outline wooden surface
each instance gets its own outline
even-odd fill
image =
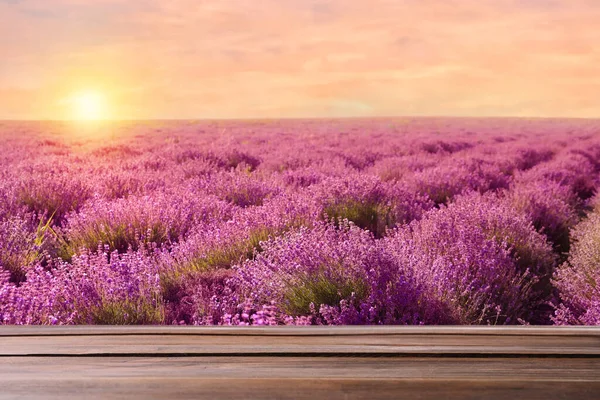
[[[566,399],[600,399],[600,328],[549,328],[431,327],[245,328],[126,327],[0,327],[0,398],[88,399],[117,398],[168,399],[174,398],[347,399],[407,398]]]

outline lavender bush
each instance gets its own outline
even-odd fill
[[[550,290],[544,280],[551,272],[554,265],[554,257],[544,238],[536,233],[530,223],[493,197],[475,194],[459,198],[455,203],[429,213],[422,219],[397,232],[388,241],[388,247],[398,262],[403,263],[416,273],[419,282],[429,288],[433,296],[446,305],[454,323],[463,324],[499,324],[533,320],[540,322],[538,307],[547,299]]]
[[[556,324],[563,325],[573,324],[578,325],[600,325],[600,214],[596,211],[572,230],[573,245],[568,261],[561,265],[557,270],[554,277],[556,286],[559,292],[561,302],[557,305],[555,314],[552,319]]]
[[[600,140],[597,120],[396,119],[161,122],[122,122],[80,130],[68,124],[46,122],[4,123],[0,131],[0,324],[200,324],[204,325],[355,324],[598,324],[597,252],[600,157]]]
[[[244,313],[251,315],[266,308],[270,311],[271,323],[304,324],[308,322],[315,324],[415,324],[444,322],[445,315],[435,301],[429,299],[412,275],[412,271],[403,269],[374,239],[371,234],[346,221],[336,228],[332,224],[318,223],[314,229],[301,228],[264,244],[265,250],[254,260],[250,260],[236,267],[237,273],[233,279],[238,289],[236,296],[229,302],[244,304]],[[224,316],[226,324],[233,320],[242,322],[247,317],[229,314]]]

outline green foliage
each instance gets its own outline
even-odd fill
[[[256,252],[263,251],[259,243],[268,240],[273,231],[266,228],[253,230],[247,238],[239,241],[215,248],[203,256],[192,260],[187,266],[188,270],[203,271],[222,268],[229,268],[237,263],[247,259],[253,259]]]
[[[130,248],[135,251],[142,247],[153,243],[159,246],[166,243],[170,240],[171,235],[168,227],[159,222],[149,224],[140,221],[133,225],[130,223],[111,223],[108,221],[104,222],[90,223],[83,231],[74,233],[70,235],[68,244],[63,250],[62,259],[69,259],[78,251],[82,248],[92,251],[96,251],[99,245],[108,246],[110,252],[117,251],[120,253],[126,253]]]
[[[451,198],[452,198],[454,193],[451,189],[444,187],[436,187],[429,190],[424,190],[424,193],[433,201],[436,206],[444,205],[448,203]]]
[[[32,187],[24,186],[17,191],[17,202],[40,217],[46,214],[52,213],[51,221],[58,225],[62,223],[69,212],[80,208],[89,196],[89,191],[81,185],[71,188],[74,192],[69,195],[66,195],[58,189],[49,188],[45,190],[37,190]]]
[[[10,276],[10,281],[18,284],[26,280],[26,272],[23,266],[28,264],[19,257],[15,255],[7,254],[9,255],[4,255],[0,261],[0,269],[4,269],[9,272]]]
[[[376,238],[380,238],[384,236],[387,228],[395,226],[395,220],[391,211],[390,207],[374,202],[362,202],[355,200],[348,200],[329,204],[325,207],[322,214],[322,219],[332,218],[337,226],[341,220],[347,219],[352,222],[360,228],[368,230],[373,233]]]
[[[156,305],[152,302],[146,299],[140,299],[133,301],[129,300],[104,302],[100,305],[90,309],[80,317],[79,323],[89,323],[101,325],[144,325],[161,324],[164,320],[164,311],[161,304]]]
[[[163,299],[167,302],[175,302],[177,301],[182,287],[182,283],[186,275],[190,275],[190,272],[178,269],[174,269],[176,270],[167,271],[160,274],[160,279],[161,295]]]
[[[353,292],[356,303],[362,301],[368,294],[368,287],[367,283],[359,279],[335,279],[325,276],[322,272],[317,274],[309,275],[303,277],[297,282],[291,284],[284,297],[282,310],[286,313],[293,316],[305,316],[311,314],[310,305],[314,304],[315,309],[318,311],[321,305],[339,306],[341,300],[352,298]]]
[[[553,268],[556,263],[555,255],[551,251],[551,247],[546,247],[535,242],[537,234],[533,232],[522,231],[518,231],[513,227],[496,225],[490,229],[484,231],[490,240],[494,240],[501,246],[507,245],[509,247],[517,265],[522,272],[528,269],[540,269],[548,274]]]
[[[10,281],[19,284],[26,280],[26,267],[31,266],[43,260],[44,252],[48,246],[50,233],[56,235],[52,227],[52,221],[54,214],[44,222],[44,218],[41,218],[35,232],[32,234],[28,233],[26,238],[21,238],[17,239],[18,248],[22,251],[10,252],[5,252],[0,254],[0,263],[10,274]]]
[[[160,277],[163,298],[168,301],[175,298],[180,289],[181,283],[188,276],[211,272],[217,270],[230,268],[237,263],[249,259],[253,259],[256,253],[263,251],[260,243],[266,241],[273,235],[277,233],[275,230],[264,227],[251,231],[247,238],[241,240],[215,247],[203,255],[191,259],[181,263],[172,270],[161,273]]]

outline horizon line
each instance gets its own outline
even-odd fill
[[[309,121],[314,120],[355,120],[400,119],[492,119],[543,120],[600,120],[600,116],[596,117],[570,117],[558,116],[554,117],[540,116],[505,116],[499,115],[477,116],[430,115],[399,115],[395,116],[361,116],[325,117],[321,116],[317,117],[242,117],[238,118],[230,117],[209,118],[204,117],[194,118],[128,118],[89,120],[66,119],[8,119],[0,118],[0,123],[13,122],[45,122],[91,124],[97,124],[119,122],[145,122],[149,121],[162,122],[187,122],[210,121],[268,121],[291,120]]]

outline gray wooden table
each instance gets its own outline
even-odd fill
[[[600,327],[526,327],[508,328],[486,327],[320,327],[294,328],[96,327],[0,327],[0,398],[86,399],[115,398],[169,399],[176,398],[345,399],[411,398],[464,399],[600,399]]]

